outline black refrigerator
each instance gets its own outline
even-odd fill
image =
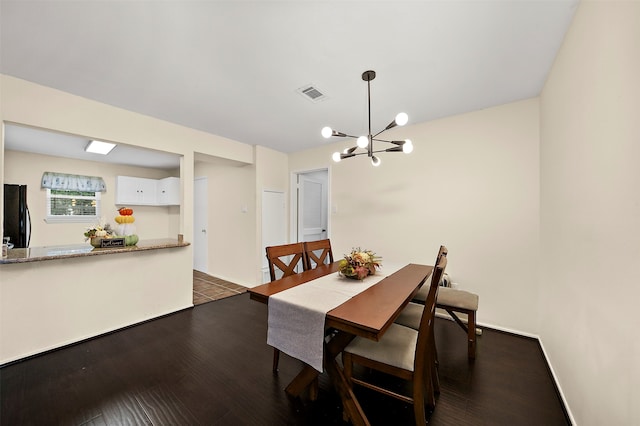
[[[31,229],[30,218],[27,202],[27,185],[4,184],[4,212],[3,237],[10,237],[9,243],[15,248],[25,248],[29,246]]]

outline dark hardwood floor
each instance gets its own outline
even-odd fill
[[[300,362],[285,355],[281,357],[279,374],[274,376],[271,371],[272,349],[266,345],[267,306],[251,301],[246,293],[206,304],[0,368],[0,425],[320,425],[343,424],[340,402],[325,374],[321,376],[318,401],[288,398],[283,390],[300,368]],[[473,363],[467,362],[465,334],[452,321],[437,319],[436,329],[440,363],[441,393],[429,422],[434,425],[566,425],[568,421],[537,341],[487,329],[478,339],[477,360]],[[413,423],[412,407],[395,400],[356,387],[356,393],[373,425],[408,425]]]

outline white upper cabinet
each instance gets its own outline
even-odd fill
[[[160,205],[180,205],[180,179],[177,177],[167,177],[158,181],[157,192],[158,197],[156,202]]]
[[[179,178],[172,177],[159,180],[153,179],[124,176],[116,176],[116,191],[115,204],[120,205],[180,205]]]

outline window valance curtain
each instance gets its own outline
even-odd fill
[[[48,172],[44,172],[42,178],[41,187],[57,190],[96,192],[106,192],[106,185],[104,181],[101,177],[86,176]]]

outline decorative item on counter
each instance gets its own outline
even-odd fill
[[[114,219],[118,224],[113,228],[102,218],[98,224],[88,228],[84,234],[85,241],[89,240],[91,245],[96,248],[132,246],[136,245],[139,239],[135,232],[134,217],[132,216],[133,210],[125,208],[119,209],[120,215]]]
[[[118,225],[116,225],[116,232],[120,235],[125,237],[125,246],[132,246],[136,244],[139,240],[136,234],[136,228],[134,224],[135,220],[133,213],[133,209],[125,207],[121,207],[123,208],[118,209],[119,215],[114,219]]]
[[[135,222],[135,219],[133,215],[133,209],[125,207],[123,207],[118,210],[119,213],[120,214],[113,219],[119,224],[124,224],[131,223]]]
[[[364,279],[366,276],[375,274],[377,268],[381,267],[381,258],[376,256],[374,252],[370,250],[362,250],[358,247],[353,249],[350,254],[344,256],[339,265],[339,274],[348,278],[360,280]]]
[[[104,219],[101,219],[100,223],[88,228],[87,229],[84,234],[85,237],[85,241],[89,240],[92,246],[97,248],[101,247],[102,239],[109,239],[114,237],[114,234],[110,224],[104,222]]]

